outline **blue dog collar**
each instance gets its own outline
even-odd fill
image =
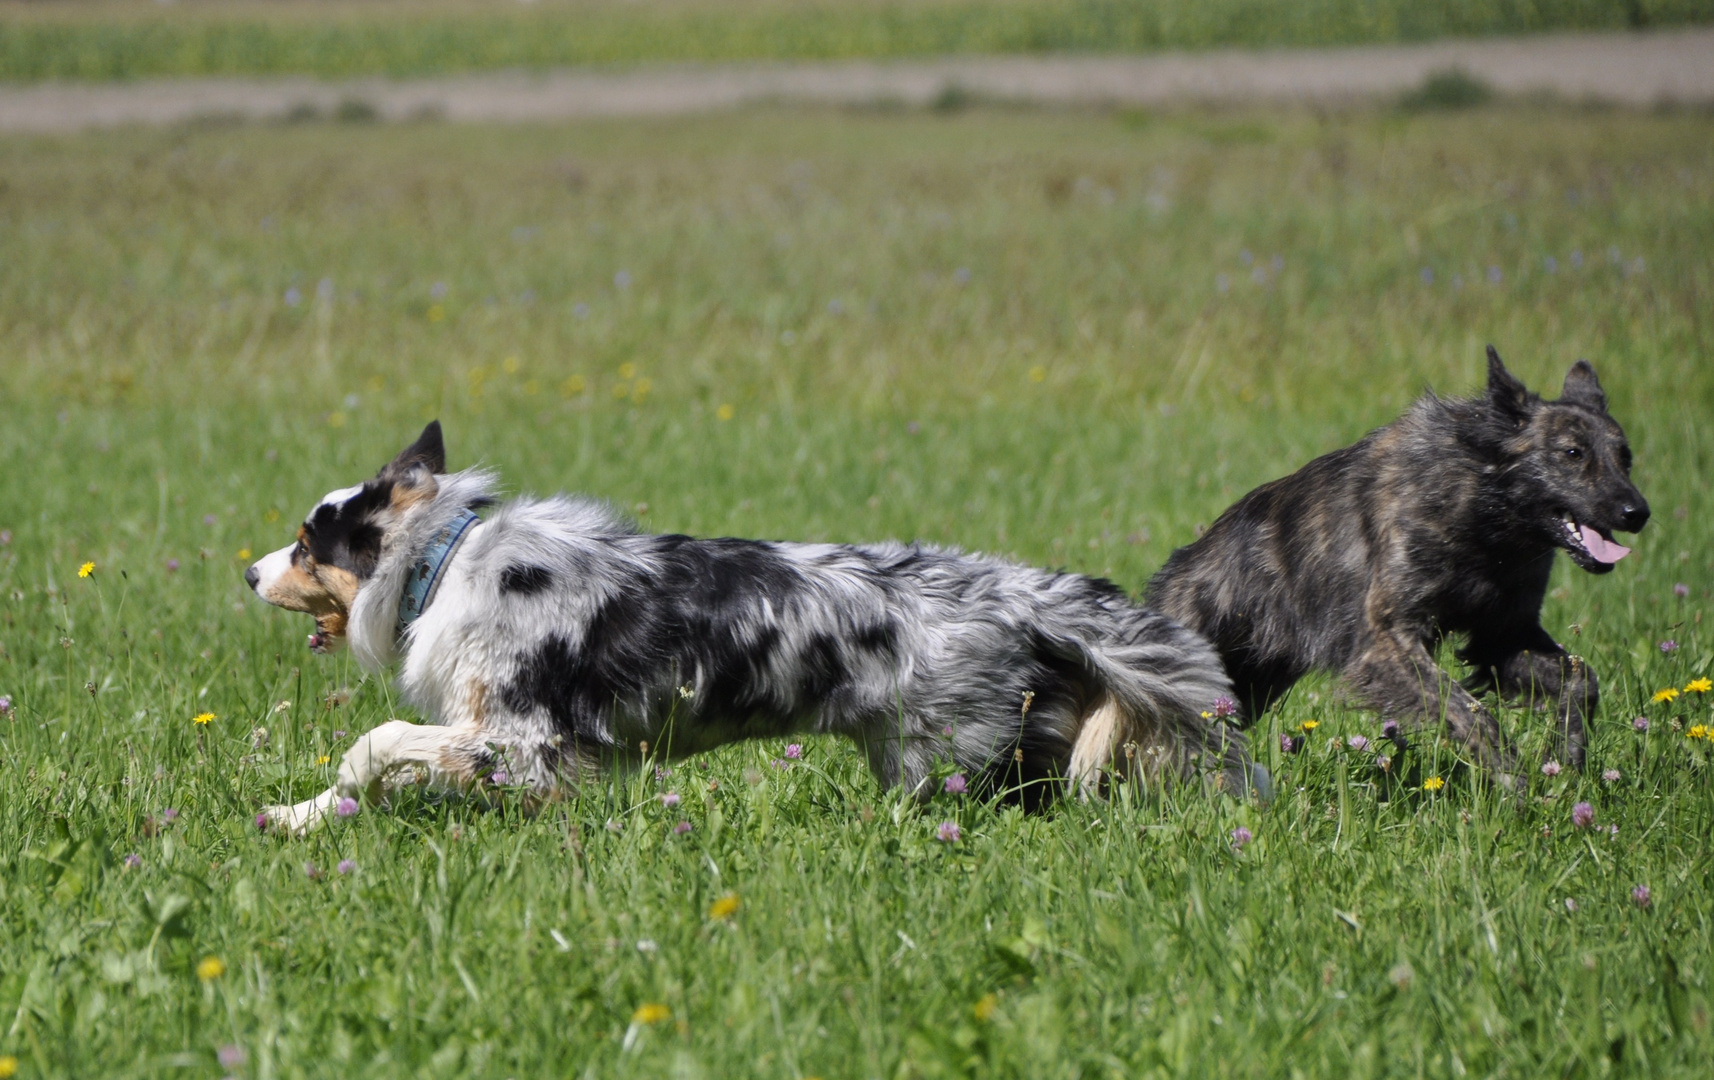
[[[401,634],[407,627],[424,613],[433,599],[441,578],[442,571],[457,549],[469,528],[480,519],[476,514],[466,509],[440,532],[422,555],[413,564],[408,574],[398,609],[398,629]]]

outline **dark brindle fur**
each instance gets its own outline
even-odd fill
[[[1150,605],[1212,639],[1253,718],[1309,671],[1341,674],[1364,703],[1411,724],[1442,718],[1478,762],[1503,774],[1514,772],[1515,758],[1492,714],[1472,694],[1491,690],[1555,710],[1556,752],[1581,769],[1585,754],[1585,722],[1597,705],[1597,677],[1540,627],[1539,612],[1557,548],[1588,572],[1605,574],[1627,550],[1612,542],[1613,531],[1639,531],[1650,517],[1646,501],[1630,480],[1631,451],[1588,362],[1572,366],[1558,401],[1543,401],[1512,376],[1490,346],[1488,392],[1467,401],[1425,396],[1398,420],[1243,497],[1193,544],[1177,550],[1149,585]],[[1459,657],[1474,670],[1462,685],[1436,666],[1432,649],[1448,633],[1467,636]]]

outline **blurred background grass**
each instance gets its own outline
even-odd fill
[[[484,70],[666,61],[803,60],[1072,51],[1109,53],[1225,46],[1294,46],[1421,41],[1438,37],[1677,26],[1714,20],[1714,0],[916,0],[546,0],[526,5],[506,0],[305,0],[285,4],[246,0],[185,0],[168,6],[148,0],[7,0],[0,4],[0,80],[103,80],[151,76],[302,74],[326,77],[417,76]]]

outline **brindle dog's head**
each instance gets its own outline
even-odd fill
[[[384,535],[405,509],[437,493],[436,475],[445,473],[445,451],[440,424],[436,421],[429,423],[419,438],[379,471],[376,477],[358,486],[331,492],[308,514],[293,544],[268,554],[247,569],[244,579],[263,600],[288,610],[305,612],[313,615],[318,630],[308,638],[311,650],[326,653],[343,640],[350,611],[359,589],[372,576],[382,553]]]
[[[1509,515],[1519,528],[1552,545],[1564,548],[1578,566],[1592,573],[1606,573],[1630,551],[1613,540],[1614,532],[1639,532],[1650,518],[1649,504],[1631,481],[1632,453],[1622,428],[1608,413],[1605,395],[1590,363],[1579,359],[1567,374],[1560,399],[1547,402],[1531,392],[1505,368],[1495,348],[1488,347],[1489,383],[1485,400],[1496,426],[1505,433],[1499,440],[1501,481]]]

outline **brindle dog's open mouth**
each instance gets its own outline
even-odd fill
[[[1569,515],[1562,519],[1566,546],[1574,557],[1580,555],[1584,558],[1575,560],[1591,569],[1591,565],[1608,569],[1630,553],[1631,549],[1614,541],[1609,533],[1578,522]]]

